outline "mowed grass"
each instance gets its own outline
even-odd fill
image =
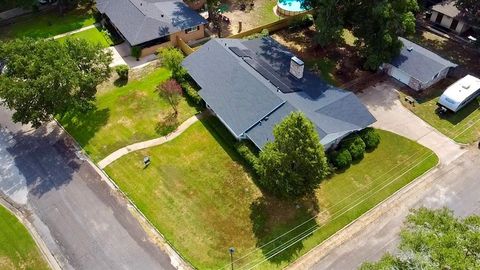
[[[235,247],[235,269],[247,269],[254,267],[269,269],[283,268],[320,243],[331,235],[438,163],[438,159],[431,151],[410,140],[385,131],[379,131],[382,141],[378,149],[366,155],[364,159],[343,173],[339,173],[324,181],[312,197],[294,201],[281,201],[264,194],[259,190],[231,146],[234,140],[215,118],[211,117],[193,125],[176,139],[163,145],[128,154],[113,163],[105,169],[112,178],[183,256],[199,269],[216,269],[229,266],[229,247]],[[142,158],[150,155],[152,162],[147,168],[143,167]]]
[[[155,89],[158,84],[170,78],[170,72],[163,68],[159,68],[123,86],[112,86],[98,93],[96,97],[96,110],[85,113],[77,112],[71,112],[58,119],[62,125],[81,145],[94,161],[98,161],[120,148],[136,142],[144,141],[168,134],[184,121],[195,114],[196,110],[188,105],[183,98],[178,107],[179,113],[177,117],[173,117],[173,111],[167,101],[159,97]]]
[[[19,220],[6,209],[2,206],[0,206],[0,269],[31,269],[40,270],[49,268],[43,259],[34,241],[27,230]]]
[[[436,103],[438,102],[440,96],[449,85],[456,81],[452,79],[447,79],[438,84],[433,86],[432,95],[429,97],[421,100],[413,106],[409,104],[405,101],[405,94],[401,93],[401,97],[402,103],[414,113],[435,128],[447,136],[458,142],[467,144],[472,143],[480,139],[480,105],[478,101],[474,100],[455,114],[450,112],[443,116],[438,115],[435,111],[437,107]]]
[[[64,42],[67,38],[74,38],[83,39],[93,44],[99,44],[101,47],[106,48],[113,45],[113,41],[111,39],[108,35],[108,34],[103,33],[101,29],[99,27],[96,27],[89,29],[56,39],[60,42]]]
[[[59,14],[58,10],[54,10],[46,13],[41,13],[32,16],[25,20],[0,28],[0,38],[4,39],[11,38],[29,37],[38,38],[46,38],[72,31],[94,24],[95,20],[90,10],[86,9],[77,9],[62,15]]]

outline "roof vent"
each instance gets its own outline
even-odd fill
[[[406,49],[410,52],[413,51],[413,47],[409,47]]]

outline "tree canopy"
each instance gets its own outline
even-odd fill
[[[386,254],[381,260],[375,263],[365,263],[359,268],[363,270],[398,269],[466,269],[479,269],[480,265],[480,216],[474,215],[461,219],[455,217],[452,211],[447,209],[431,210],[425,208],[421,208],[413,211],[407,218],[405,227],[401,233],[401,240],[399,246],[399,255]]]
[[[0,59],[5,62],[6,66],[3,73],[0,77],[0,98],[7,107],[14,110],[13,121],[25,124],[30,123],[37,128],[42,122],[50,120],[52,115],[62,114],[70,110],[86,110],[92,108],[97,85],[106,80],[110,75],[110,64],[112,60],[111,53],[103,50],[100,46],[94,45],[82,39],[68,39],[63,43],[51,40],[24,38],[0,43]]]
[[[181,50],[178,49],[173,47],[166,47],[168,48],[163,48],[159,49],[159,57],[162,62],[163,65],[172,72],[172,77],[176,80],[180,82],[184,81],[184,77],[187,73],[185,69],[183,68],[182,64],[183,58],[184,60],[184,55]]]
[[[316,26],[317,34],[315,41],[322,46],[334,45],[341,40],[343,28],[349,28],[357,39],[355,44],[359,49],[361,56],[365,58],[365,67],[369,69],[376,70],[382,63],[390,61],[393,57],[399,54],[402,45],[398,38],[400,36],[413,34],[415,30],[415,18],[414,14],[419,8],[416,0],[353,0],[349,1],[333,0],[306,0],[305,5],[316,10],[315,22]]]
[[[318,135],[312,122],[301,112],[293,112],[274,128],[273,132],[275,140],[266,144],[263,150],[260,154],[258,162],[256,166],[256,170],[260,177],[261,184],[267,189],[274,194],[283,197],[297,197],[313,191],[325,176],[329,173],[329,169],[326,157]]]

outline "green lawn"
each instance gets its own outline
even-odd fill
[[[366,155],[365,159],[341,174],[336,175],[323,182],[313,197],[295,201],[280,201],[265,195],[258,189],[231,147],[233,139],[217,120],[211,117],[195,124],[174,140],[163,145],[126,155],[106,168],[107,172],[183,256],[199,269],[218,269],[229,264],[228,247],[235,246],[235,269],[247,269],[259,263],[258,268],[279,269],[293,261],[406,184],[437,164],[438,159],[431,151],[412,141],[385,131],[379,131],[382,141],[378,149]],[[143,169],[142,158],[148,155],[153,160],[149,167]],[[282,252],[283,243],[294,244]],[[306,239],[295,243],[306,230]],[[265,259],[275,254],[271,259]]]
[[[257,26],[260,26],[266,24],[271,23],[280,19],[273,11],[273,8],[276,6],[277,2],[276,0],[265,0],[260,7],[254,8],[251,12],[253,17],[259,20],[255,21],[257,22]]]
[[[456,80],[448,79],[434,86],[433,94],[429,97],[421,100],[413,106],[405,102],[405,94],[401,93],[401,97],[402,103],[414,113],[428,123],[444,134],[458,142],[468,144],[477,141],[480,137],[480,108],[479,103],[475,100],[456,113],[449,113],[445,116],[441,117],[434,112],[437,107],[436,103],[443,91]]]
[[[58,41],[62,42],[68,38],[75,38],[84,39],[91,43],[94,43],[99,44],[104,48],[106,48],[113,45],[113,41],[111,39],[108,34],[103,33],[101,28],[97,27],[95,27],[90,29],[73,34],[57,39]]]
[[[46,13],[42,13],[32,16],[27,19],[2,28],[0,28],[0,39],[10,38],[29,37],[43,38],[52,37],[56,35],[79,29],[83,27],[91,25],[95,23],[95,21],[90,10],[78,9],[73,11],[69,12],[64,15],[59,15],[58,11],[56,10]]]
[[[18,219],[2,206],[0,206],[0,269],[34,269],[36,270],[49,269],[46,263],[43,259],[34,241],[22,223],[20,223]]]
[[[88,113],[71,112],[57,119],[81,145],[94,161],[98,161],[120,148],[133,143],[150,139],[165,135],[172,131],[181,123],[196,113],[195,109],[189,106],[183,98],[179,105],[179,114],[176,119],[173,115],[173,111],[167,101],[159,97],[155,90],[156,85],[170,77],[170,72],[163,68],[159,68],[123,86],[112,86],[98,93],[96,100],[97,109]]]

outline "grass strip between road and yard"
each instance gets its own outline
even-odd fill
[[[250,175],[232,146],[235,141],[217,119],[210,117],[194,124],[176,139],[163,145],[128,154],[107,167],[106,171],[110,176],[169,241],[196,267],[202,269],[218,269],[229,265],[228,247],[235,246],[234,269],[249,269],[253,267],[264,269],[283,268],[413,180],[437,164],[438,159],[432,151],[410,140],[386,131],[379,131],[382,141],[377,150],[366,154],[365,158],[344,172],[335,174],[323,181],[313,196],[293,201],[283,201],[262,193],[255,184],[255,179]],[[143,168],[143,156],[149,156],[152,162],[149,167]]]
[[[2,206],[0,204],[0,269],[28,269],[45,270],[49,269],[33,239],[27,230],[19,220],[15,216]]]

